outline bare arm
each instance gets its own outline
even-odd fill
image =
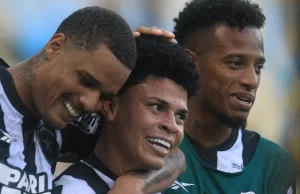
[[[119,177],[116,182],[114,186],[110,191],[109,194],[119,194],[124,193],[139,194],[151,194],[155,193],[160,192],[166,189],[175,182],[175,181],[181,174],[185,172],[186,168],[185,157],[181,150],[178,149],[168,158],[164,167],[159,170],[145,173],[133,173]]]

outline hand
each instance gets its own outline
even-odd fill
[[[141,33],[142,34],[145,34],[157,36],[162,36],[166,38],[170,39],[171,42],[176,43],[178,42],[174,39],[175,37],[176,36],[172,33],[162,29],[155,27],[156,26],[151,27],[147,27],[141,26],[143,27],[140,27],[133,31],[133,36],[135,37],[139,37]]]
[[[145,181],[142,179],[129,174],[127,175],[123,175],[118,178],[115,183],[113,187],[109,192],[108,194],[122,194],[126,193],[135,194],[144,194],[143,190],[144,190],[145,185]]]
[[[117,179],[116,183],[109,194],[129,193],[132,194],[151,194],[160,192],[166,189],[173,184],[176,179],[186,170],[186,166],[185,157],[181,150],[177,149],[167,160],[164,166],[160,169],[155,171],[141,172],[128,172],[127,174],[123,175]]]

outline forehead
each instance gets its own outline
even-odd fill
[[[130,93],[134,98],[138,98],[142,100],[149,98],[157,98],[161,99],[165,101],[170,105],[172,106],[173,105],[179,108],[186,108],[187,106],[187,99],[188,99],[186,90],[184,88],[173,81],[167,78],[161,78],[153,76],[150,75],[144,83],[136,85],[137,86],[132,87]]]
[[[214,28],[214,31],[209,41],[209,45],[212,51],[216,51],[216,52],[225,54],[226,53],[235,53],[243,55],[254,55],[260,57],[264,56],[264,51],[263,40],[262,35],[259,29],[250,27],[247,27],[243,29],[235,28],[224,25],[219,25]]]

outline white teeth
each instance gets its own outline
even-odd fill
[[[66,101],[63,102],[70,115],[74,117],[78,117],[80,114],[75,111],[73,107],[72,107],[70,102]]]
[[[168,149],[170,149],[171,146],[170,143],[167,142],[161,139],[151,138],[147,138],[147,140],[151,143],[158,143],[164,146]],[[159,146],[155,144],[154,144],[152,145]]]
[[[238,100],[242,101],[247,104],[250,104],[251,102],[252,101],[246,98],[241,97],[237,97]]]

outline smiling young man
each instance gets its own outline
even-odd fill
[[[176,44],[171,43],[169,40],[159,37],[147,36],[140,36],[137,40],[138,57],[136,67],[132,72],[125,84],[121,89],[115,100],[105,103],[101,111],[105,118],[104,125],[101,131],[100,137],[93,153],[86,159],[72,166],[60,175],[54,182],[54,194],[60,194],[79,193],[94,194],[107,193],[112,189],[116,179],[120,176],[135,171],[148,171],[161,169],[165,164],[167,158],[175,151],[182,140],[184,123],[188,115],[187,104],[188,98],[193,95],[198,87],[198,75],[195,70],[195,66],[190,57]],[[125,188],[122,193],[130,193]]]
[[[174,33],[178,42],[183,45],[193,58],[196,63],[196,67],[201,76],[200,80],[201,86],[196,96],[191,98],[188,105],[189,115],[185,125],[185,137],[179,148],[185,153],[187,169],[165,193],[175,194],[180,193],[205,194],[209,193],[218,194],[224,193],[237,194],[289,194],[295,193],[294,185],[296,178],[296,169],[292,158],[286,151],[276,144],[245,128],[248,115],[254,103],[261,76],[261,71],[265,62],[263,40],[260,30],[264,25],[265,17],[258,5],[246,0],[194,0],[188,3],[175,21]]]
[[[53,128],[62,129],[71,121],[78,117],[90,112],[96,112],[100,110],[103,100],[115,95],[125,82],[136,62],[136,46],[131,30],[125,20],[114,12],[98,7],[87,7],[74,12],[61,23],[56,32],[42,50],[31,58],[7,69],[0,68],[0,136],[0,194],[19,194],[37,193],[50,194],[52,189],[52,179],[61,143],[60,133]],[[1,66],[8,66],[2,59]]]

